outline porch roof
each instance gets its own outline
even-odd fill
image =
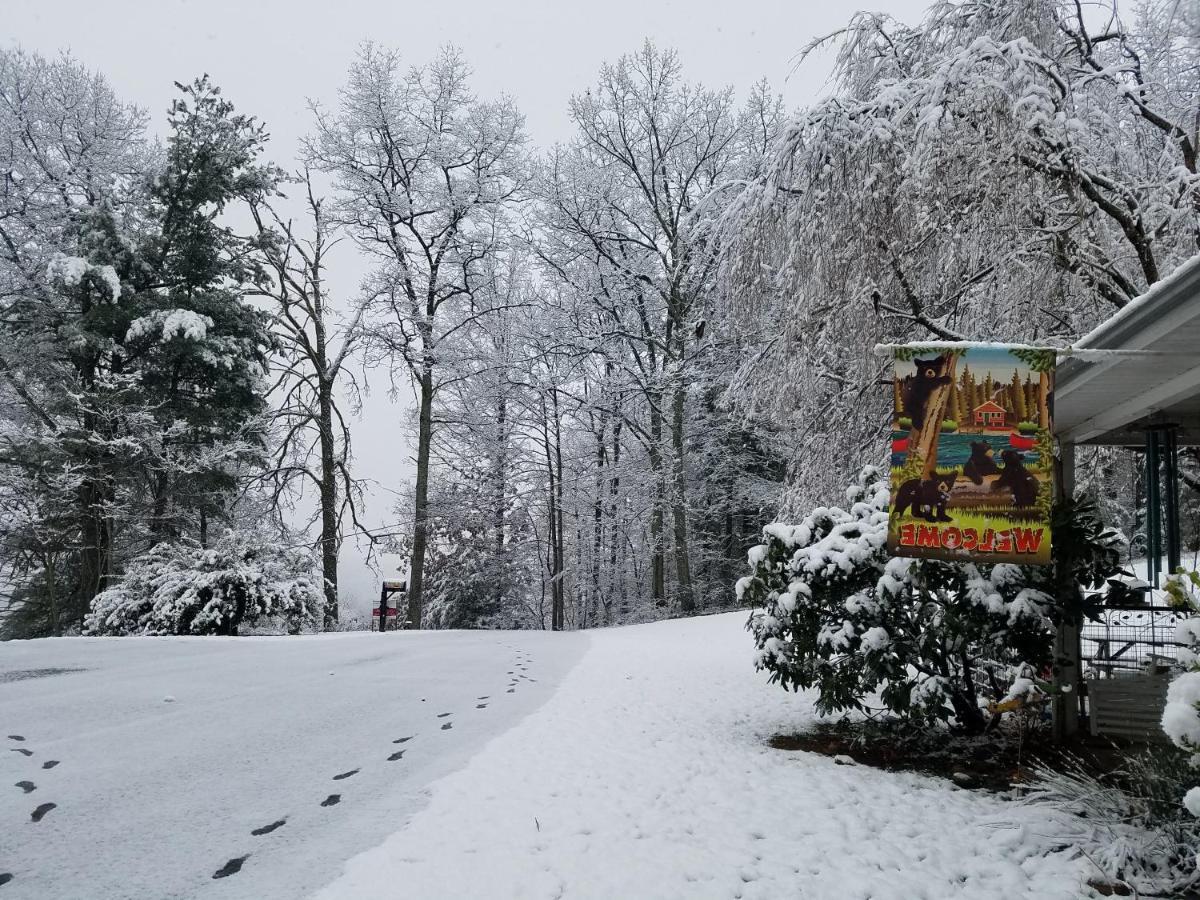
[[[1111,357],[1067,358],[1057,368],[1054,391],[1055,430],[1061,441],[1077,444],[1141,446],[1144,442],[1144,428],[1154,424],[1177,424],[1180,445],[1200,445],[1200,253],[1072,345],[1091,350],[1153,351],[1145,355],[1115,355]]]

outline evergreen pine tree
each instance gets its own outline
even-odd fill
[[[256,200],[275,191],[281,173],[259,160],[266,138],[263,126],[250,117],[240,115],[205,76],[188,85],[177,84],[182,94],[171,106],[166,168],[150,188],[156,231],[143,247],[145,279],[141,286],[151,298],[146,312],[131,324],[126,337],[132,354],[138,360],[142,389],[156,400],[157,416],[163,432],[162,465],[156,466],[151,489],[153,497],[152,530],[157,538],[178,536],[189,514],[199,517],[200,542],[204,543],[207,519],[222,512],[225,497],[232,490],[237,466],[252,456],[262,439],[252,424],[265,407],[263,377],[271,338],[267,317],[243,300],[244,288],[262,275],[246,263],[245,241],[220,222],[221,214],[234,202]]]
[[[1026,401],[1025,390],[1018,371],[1014,370],[1011,389],[1010,392],[1013,404],[1013,410],[1018,422],[1026,421],[1028,417],[1028,409]]]

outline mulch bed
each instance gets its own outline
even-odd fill
[[[1006,792],[1030,778],[1030,765],[1038,763],[1052,766],[1068,754],[1073,763],[1097,774],[1111,772],[1119,763],[1121,752],[1112,742],[1082,738],[1065,745],[1051,744],[1047,729],[1024,731],[1014,727],[979,736],[968,736],[947,731],[918,731],[892,723],[860,722],[821,723],[811,731],[799,734],[775,735],[768,743],[778,750],[813,752],[832,757],[847,757],[857,763],[891,771],[912,771],[949,779],[961,787]]]

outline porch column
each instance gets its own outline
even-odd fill
[[[1161,431],[1160,445],[1163,452],[1164,474],[1164,484],[1163,488],[1166,538],[1167,574],[1174,574],[1181,564],[1181,537],[1179,515],[1178,444],[1177,429],[1175,425],[1165,425]]]
[[[1064,621],[1057,627],[1053,650],[1053,738],[1057,743],[1070,738],[1079,732],[1081,672],[1080,622],[1076,621]],[[1060,445],[1056,484],[1058,500],[1073,497],[1075,477],[1075,445],[1064,441]],[[1060,576],[1057,580],[1061,592],[1077,592],[1080,586]]]

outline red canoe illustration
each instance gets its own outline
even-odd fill
[[[905,438],[892,439],[892,452],[897,453],[903,453],[907,452],[909,439],[906,436]]]
[[[1011,433],[1009,437],[1009,442],[1012,448],[1019,450],[1031,450],[1036,446],[1037,440],[1036,436],[1026,436],[1016,433]]]

